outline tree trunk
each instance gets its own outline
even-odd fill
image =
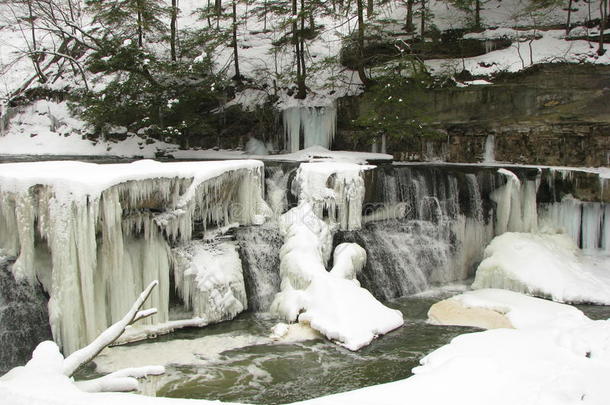
[[[604,44],[604,32],[606,24],[607,15],[606,11],[607,1],[609,0],[601,0],[600,3],[600,25],[599,44],[597,54],[601,56],[605,53]]]
[[[233,45],[234,59],[235,74],[234,78],[237,80],[241,80],[241,76],[239,66],[238,44],[237,41],[237,25],[236,4],[236,0],[232,0],[232,16],[233,20],[232,29]]]
[[[481,5],[480,0],[475,0],[475,27],[476,29],[480,29],[481,27],[481,21],[480,17]]]
[[[177,26],[178,0],[172,0],[171,16],[170,27],[170,46],[171,60],[176,62],[177,58],[176,44],[177,38]]]
[[[30,55],[36,74],[40,83],[47,83],[47,78],[40,66],[40,63],[42,54],[38,53],[37,44],[35,24],[35,19],[32,7],[32,3],[31,0],[27,2],[29,15],[29,19],[31,30],[32,45]]]
[[[407,11],[405,28],[407,32],[413,32],[415,28],[413,22],[413,8],[414,0],[407,0]]]
[[[371,18],[374,12],[374,0],[367,0],[367,18]]]
[[[425,29],[426,9],[426,5],[425,0],[421,0],[421,9],[420,7],[421,14],[420,29],[420,33],[422,41],[424,40]]]
[[[219,27],[219,23],[222,10],[222,0],[215,0],[215,6],[214,8],[216,16],[216,22],[217,30]]]
[[[301,74],[298,78],[298,89],[297,98],[302,99],[306,98],[306,74],[305,53],[304,42],[305,16],[305,0],[301,0],[300,14],[300,22],[299,45],[300,51],[298,59],[298,63],[301,65],[300,70]]]
[[[570,31],[571,18],[572,6],[573,0],[569,0],[568,5],[568,10],[566,26],[565,30],[567,36],[568,35]]]
[[[143,46],[143,27],[142,10],[142,6],[140,1],[138,1],[137,4],[138,9],[137,12],[137,25],[138,41],[138,45],[141,49]]]
[[[358,62],[358,75],[361,81],[365,86],[369,86],[371,83],[368,77],[366,76],[364,58],[364,38],[365,30],[363,12],[363,0],[356,0],[357,5],[358,23],[358,31],[357,42],[359,59]]]

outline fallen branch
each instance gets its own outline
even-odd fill
[[[123,318],[111,326],[103,332],[92,342],[83,348],[78,350],[67,357],[64,361],[63,373],[67,376],[72,376],[77,370],[97,356],[102,350],[111,344],[120,337],[128,326],[136,321],[152,315],[156,313],[157,309],[149,309],[142,311],[139,310],[151,293],[153,288],[159,284],[156,279],[142,292],[131,308]]]

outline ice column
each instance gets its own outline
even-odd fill
[[[317,145],[330,149],[336,130],[336,104],[322,107],[293,107],[282,111],[283,119],[285,148],[291,152],[295,152],[300,149],[301,141],[301,134],[303,139],[303,148],[306,148]]]
[[[332,223],[337,223],[342,230],[353,230],[360,229],[362,220],[362,207],[365,191],[365,186],[363,176],[364,171],[375,167],[350,163],[328,162],[319,162],[317,163],[302,163],[297,172],[295,180],[299,197],[299,202],[307,202],[319,218],[326,218]]]

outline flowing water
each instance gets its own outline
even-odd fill
[[[157,340],[110,349],[98,361],[99,370],[126,366],[122,363],[131,363],[144,356],[149,363],[169,358],[176,364],[167,364],[167,373],[159,382],[157,396],[207,399],[247,403],[276,404],[292,402],[407,378],[423,356],[450,341],[453,337],[477,329],[460,327],[442,327],[426,324],[427,312],[431,304],[457,291],[445,289],[438,293],[425,296],[413,296],[391,301],[386,304],[402,311],[405,319],[405,326],[384,336],[357,352],[352,352],[326,340],[320,339],[291,343],[277,343],[268,338],[271,327],[277,322],[264,314],[244,313],[234,320],[200,329],[183,330]],[[90,370],[79,376],[89,378],[99,374]]]

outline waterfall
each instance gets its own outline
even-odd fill
[[[283,110],[282,115],[283,119],[285,148],[290,152],[294,152],[317,145],[330,149],[336,132],[336,124],[337,110],[335,104],[322,107],[294,107]]]
[[[42,341],[51,339],[51,333],[47,311],[47,301],[40,286],[36,284],[31,284],[25,281],[16,281],[10,269],[12,262],[0,255],[0,375],[4,373],[13,367],[24,364],[30,359],[33,349]]]
[[[483,162],[486,163],[491,163],[495,162],[495,136],[493,135],[488,135],[486,138],[484,146]]]
[[[269,226],[252,226],[236,228],[233,232],[238,246],[243,269],[243,274],[248,301],[248,306],[251,311],[258,312],[267,312],[275,296],[280,290],[280,277],[279,273],[280,257],[280,249],[283,243],[283,239],[277,227]]]
[[[364,288],[368,289],[377,299],[386,300],[422,291],[429,287],[430,283],[444,277],[442,272],[450,267],[451,257],[451,247],[441,228],[432,222],[413,220],[409,221],[381,221],[367,224],[362,230],[340,233],[335,240],[335,244],[346,242],[357,243],[367,251],[367,264],[358,278]]]

